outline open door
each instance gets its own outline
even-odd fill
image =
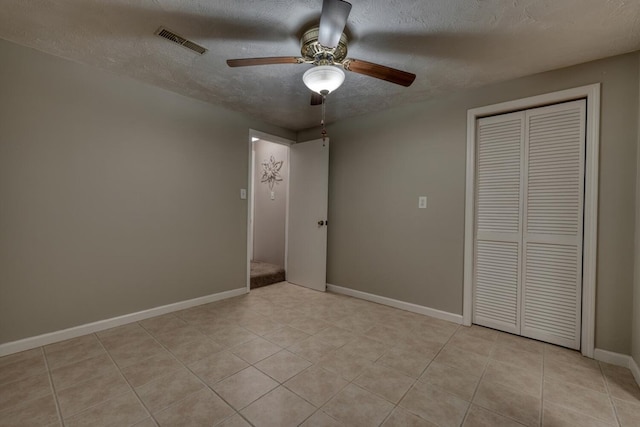
[[[318,140],[290,145],[289,209],[288,242],[287,281],[299,285],[320,291],[326,291],[327,214],[328,210],[328,183],[329,143],[328,138],[326,141]]]

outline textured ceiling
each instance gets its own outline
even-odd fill
[[[311,65],[274,65],[230,69],[224,61],[229,58],[299,55],[299,38],[304,30],[319,20],[322,0],[2,0],[0,11],[0,38],[83,63],[89,64],[183,94],[227,107],[293,130],[319,125],[320,108],[309,106],[309,94],[300,77]],[[489,83],[558,68],[640,49],[640,0],[352,0],[353,7],[345,31],[349,37],[349,56],[409,71],[417,75],[415,83],[407,88],[348,72],[344,85],[329,97],[327,113],[328,122],[428,98],[440,93]],[[153,34],[161,25],[208,48],[202,57]]]

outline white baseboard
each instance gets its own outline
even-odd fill
[[[327,284],[327,290],[337,293],[377,303],[412,312],[425,315],[443,320],[449,321],[458,324],[462,324],[462,315],[455,314],[415,304],[380,296],[335,285]]]
[[[248,292],[246,287],[235,289],[188,300],[161,306],[112,318],[81,325],[74,327],[6,343],[0,344],[0,357],[11,354],[70,339],[138,321],[188,308],[213,302],[242,295]]]
[[[630,366],[631,357],[627,355],[596,348],[594,351],[594,359],[610,364],[629,368]]]
[[[601,349],[594,349],[594,359],[607,363],[628,368],[630,369],[635,379],[640,387],[640,369],[635,360],[631,356],[613,352]]]

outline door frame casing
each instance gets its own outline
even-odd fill
[[[585,180],[583,257],[582,300],[581,339],[581,351],[584,356],[593,358],[595,345],[595,314],[598,204],[600,102],[601,84],[594,84],[471,109],[467,112],[467,143],[464,256],[463,313],[463,325],[471,326],[473,303],[474,240],[476,153],[476,122],[479,118],[581,99],[587,99],[586,115]]]
[[[250,291],[251,258],[253,253],[254,209],[254,193],[255,189],[253,184],[255,168],[254,143],[253,138],[287,146],[288,147],[296,143],[294,141],[249,128],[248,144],[249,150],[248,157],[249,155],[248,165],[249,163],[247,194],[247,261],[246,282],[247,292]],[[287,269],[288,247],[288,241],[289,201],[289,185],[287,185],[286,200],[285,229],[285,253],[284,260],[285,266],[285,272]],[[287,149],[287,159],[286,163],[287,177],[289,176],[290,163],[289,160],[289,152]]]

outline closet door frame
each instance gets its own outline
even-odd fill
[[[589,85],[468,110],[467,119],[466,199],[465,204],[464,288],[463,293],[463,325],[470,326],[472,321],[473,297],[474,246],[476,153],[476,121],[480,118],[534,108],[581,99],[587,99],[586,114],[585,183],[582,285],[581,352],[586,357],[594,358],[595,330],[596,264],[597,242],[598,187],[599,165],[600,87],[600,83]]]

